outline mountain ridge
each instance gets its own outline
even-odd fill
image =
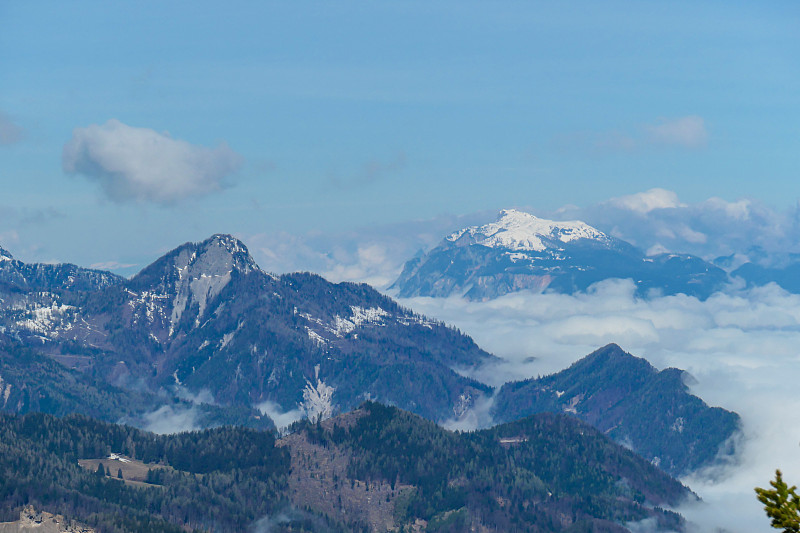
[[[740,421],[737,414],[717,407],[709,407],[699,398],[691,394],[685,384],[686,372],[672,367],[659,371],[644,359],[629,354],[615,344],[609,344],[580,359],[567,368],[548,376],[507,383],[502,386],[495,397],[492,413],[499,421],[512,420],[538,412],[559,412],[568,413],[596,427],[618,442],[626,444],[642,456],[674,475],[682,475],[714,462],[719,452],[730,454],[733,450],[723,448],[739,429]]]
[[[80,362],[82,369],[114,385],[124,387],[145,387],[151,392],[188,388],[192,394],[210,393],[218,403],[247,407],[272,402],[286,412],[312,405],[310,398],[331,403],[316,406],[314,411],[327,412],[354,407],[365,399],[378,399],[439,420],[458,417],[491,388],[452,371],[452,367],[469,367],[494,358],[457,330],[409,311],[365,284],[331,283],[316,275],[300,273],[275,276],[260,269],[242,242],[226,234],[218,234],[198,243],[186,243],[161,256],[129,280],[115,279],[115,283],[88,291],[32,291],[21,285],[0,304],[0,328],[15,339],[35,345],[46,354],[65,361],[65,351],[77,352],[68,359]]]

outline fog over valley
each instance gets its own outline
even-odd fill
[[[633,283],[614,280],[598,284],[585,294],[572,295],[517,293],[486,302],[469,302],[459,298],[419,298],[400,300],[404,305],[457,326],[472,336],[483,347],[505,360],[499,365],[478,370],[473,376],[493,384],[557,372],[598,347],[613,342],[660,368],[675,367],[687,370],[695,379],[689,382],[690,389],[709,404],[732,410],[742,415],[743,434],[733,463],[697,473],[682,480],[703,498],[704,503],[679,508],[681,513],[698,524],[698,533],[720,526],[731,532],[770,531],[752,489],[756,486],[765,486],[779,467],[788,479],[800,479],[800,424],[796,424],[800,401],[795,388],[800,376],[800,298],[775,286],[717,294],[704,301],[680,295],[647,300],[634,297]]]

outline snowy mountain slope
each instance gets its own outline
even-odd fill
[[[462,229],[448,236],[436,247],[423,256],[408,261],[393,287],[401,297],[462,295],[471,299],[485,300],[519,290],[552,291],[570,294],[585,290],[593,283],[610,278],[632,278],[642,296],[653,290],[665,294],[684,293],[704,298],[728,281],[724,271],[696,257],[677,254],[665,254],[649,257],[629,243],[614,238],[580,221],[558,222],[543,219],[515,210],[503,210],[494,223]]]
[[[581,239],[589,239],[611,244],[612,239],[598,230],[580,221],[558,222],[539,218],[533,215],[513,209],[500,211],[497,221],[481,226],[474,226],[462,229],[447,236],[446,240],[455,243],[460,246],[476,244],[494,248],[503,248],[514,251],[533,251],[542,252],[549,248],[559,247],[557,243],[567,243]]]

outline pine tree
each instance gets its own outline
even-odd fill
[[[789,486],[783,481],[781,471],[776,469],[776,480],[769,483],[775,490],[755,488],[758,500],[765,505],[765,511],[768,517],[772,519],[771,524],[773,528],[782,529],[786,533],[800,533],[800,497],[796,492],[797,486]]]

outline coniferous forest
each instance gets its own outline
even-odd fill
[[[691,496],[687,488],[577,419],[545,413],[476,433],[450,432],[416,415],[368,401],[355,412],[320,423],[300,422],[280,441],[270,432],[240,427],[224,427],[165,436],[73,415],[62,418],[44,414],[0,415],[0,521],[13,521],[25,504],[80,521],[101,531],[245,531],[269,522],[270,531],[374,531],[369,521],[322,512],[307,502],[308,494],[293,495],[288,489],[293,477],[305,475],[294,469],[289,457],[300,449],[337,450],[347,458],[346,476],[336,486],[360,485],[368,491],[382,483],[391,487],[385,498],[391,502],[393,524],[398,531],[415,523],[425,523],[428,531],[466,531],[476,527],[496,527],[506,531],[622,531],[620,524],[651,518],[666,527],[681,527],[680,516],[659,508]],[[144,483],[121,480],[111,468],[86,469],[77,463],[81,458],[107,459],[112,452],[151,466]],[[327,495],[330,499],[348,497],[346,490]]]

